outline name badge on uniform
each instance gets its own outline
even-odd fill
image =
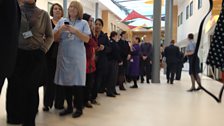
[[[74,35],[71,33],[69,33],[68,36],[69,40],[74,40]]]
[[[31,31],[29,31],[22,33],[22,34],[25,40],[26,39],[32,37],[33,35]]]

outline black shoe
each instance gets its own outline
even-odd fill
[[[147,84],[150,84],[150,82],[151,81],[147,80]]]
[[[138,88],[138,86],[136,85],[134,85],[129,88]]]
[[[85,105],[85,107],[89,108],[93,108],[93,107],[88,101]]]
[[[49,107],[43,107],[43,109],[41,109],[45,112],[48,112],[49,111]]]
[[[123,91],[127,90],[125,89],[124,86],[120,86],[119,89]]]
[[[72,114],[73,119],[74,118],[77,118],[81,116],[83,114],[82,110],[76,110],[76,112]]]
[[[9,124],[16,125],[22,124],[22,121],[21,120],[17,120],[7,119],[7,123]]]
[[[172,80],[170,83],[171,84],[173,84]]]
[[[141,83],[144,83],[144,80],[141,80]]]
[[[187,90],[187,92],[191,92],[195,91],[195,88],[190,88],[192,89]]]
[[[195,91],[197,91],[201,90],[201,87],[199,87],[194,90]]]
[[[107,94],[108,97],[116,97],[115,94]]]
[[[114,94],[116,95],[120,95],[120,93],[115,92]]]
[[[101,89],[97,92],[100,93],[105,93],[106,91],[106,89]]]
[[[64,109],[64,106],[60,106],[62,107],[55,107],[55,109],[60,110]]]
[[[72,113],[74,111],[71,109],[66,109],[59,113],[60,116],[64,116]]]
[[[94,98],[92,101],[91,99],[91,104],[98,105],[100,105],[99,101],[98,103]]]
[[[169,84],[169,80],[167,80],[167,84]]]

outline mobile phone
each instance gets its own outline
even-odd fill
[[[69,25],[69,22],[65,21],[67,22],[64,22],[65,25]]]

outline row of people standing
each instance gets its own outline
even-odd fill
[[[19,43],[15,69],[11,76],[8,79],[9,85],[7,89],[6,107],[7,113],[7,122],[11,124],[23,124],[23,126],[35,126],[35,120],[39,104],[39,95],[38,91],[40,86],[44,85],[44,111],[48,111],[55,103],[54,107],[60,109],[64,108],[64,98],[67,102],[67,108],[59,114],[62,115],[66,115],[73,112],[73,107],[76,107],[76,111],[73,113],[73,117],[78,117],[82,115],[83,106],[90,101],[96,104],[97,93],[102,89],[106,88],[107,96],[114,97],[118,94],[115,89],[116,84],[119,83],[121,90],[124,90],[124,76],[128,62],[126,59],[130,60],[129,68],[132,68],[130,74],[134,78],[134,81],[137,85],[137,78],[139,74],[139,58],[140,48],[138,44],[140,42],[140,38],[135,38],[133,46],[130,48],[127,41],[126,42],[123,36],[123,40],[118,42],[118,35],[116,32],[112,32],[109,40],[107,34],[102,32],[103,22],[100,18],[95,21],[95,30],[91,27],[92,19],[87,15],[83,16],[83,9],[81,4],[75,0],[71,2],[68,9],[68,18],[62,18],[63,14],[63,8],[58,4],[53,4],[50,14],[54,17],[51,21],[47,13],[36,6],[36,0],[25,0],[21,6],[21,26],[19,36]],[[111,80],[109,84],[107,79]],[[85,21],[81,19],[85,17]],[[52,31],[52,27],[54,27],[53,33]],[[126,34],[124,31],[122,35]]]

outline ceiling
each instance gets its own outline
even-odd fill
[[[153,14],[153,0],[110,0],[113,2],[119,7],[126,12],[126,14],[130,13],[133,9],[134,10],[142,15],[143,15],[149,18],[152,18]],[[163,1],[162,4],[163,6],[162,7],[162,11],[161,13],[163,17],[165,14],[165,8],[164,4],[165,5],[164,1],[166,0],[161,0]]]

